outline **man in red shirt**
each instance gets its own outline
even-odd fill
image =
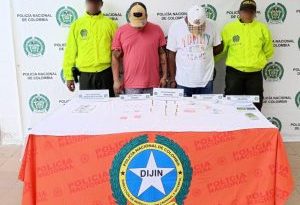
[[[167,74],[167,61],[165,49],[166,43],[163,31],[159,26],[149,22],[147,22],[147,10],[144,4],[137,1],[130,6],[128,14],[129,23],[119,28],[114,38],[112,46],[113,53],[112,56],[112,65],[114,80],[114,88],[115,94],[119,94],[125,91],[125,94],[152,94],[153,88],[166,86]],[[120,69],[122,58],[123,60],[124,79],[120,81]],[[162,69],[162,78],[160,78],[160,66]]]

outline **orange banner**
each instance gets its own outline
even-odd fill
[[[28,142],[25,152],[19,177],[24,182],[23,205],[43,204],[41,205],[112,205],[116,204],[123,205],[152,204],[169,205],[173,204],[198,205],[284,205],[293,188],[293,183],[290,169],[282,139],[277,129],[253,129],[227,132],[191,133],[157,132],[129,133],[95,136],[29,136]]]

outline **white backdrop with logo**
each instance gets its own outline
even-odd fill
[[[20,114],[19,100],[18,91],[18,86],[15,67],[14,49],[13,42],[13,35],[11,27],[12,23],[10,17],[11,13],[9,1],[0,0],[0,12],[3,16],[0,20],[0,43],[1,47],[0,52],[0,95],[1,93],[0,102],[0,144],[18,144],[22,143],[22,138],[20,137],[22,132]]]
[[[19,85],[24,133],[39,121],[59,108],[69,101],[73,94],[67,90],[62,77],[62,64],[64,49],[70,23],[83,14],[85,9],[85,0],[64,1],[54,0],[49,1],[29,0],[12,0],[11,2],[15,49],[17,74]],[[300,17],[300,0],[283,0],[279,1],[265,0],[257,0],[258,7],[257,18],[262,21],[267,23],[272,31],[276,50],[275,57],[264,71],[265,83],[265,96],[263,112],[270,120],[280,128],[286,140],[295,141],[300,141],[300,93],[300,31],[299,27]],[[190,6],[196,4],[205,6],[209,17],[215,21],[220,30],[225,23],[237,19],[240,0],[225,1],[221,0],[147,0],[142,0],[148,8],[149,20],[161,26],[166,34],[171,23],[183,17]],[[104,2],[103,12],[107,16],[117,21],[120,26],[126,23],[126,12],[133,0],[109,0]],[[221,61],[217,66],[218,73],[215,84],[215,93],[223,93],[225,65]]]

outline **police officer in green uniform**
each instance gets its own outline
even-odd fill
[[[79,83],[80,90],[110,89],[110,96],[114,96],[113,87],[113,79],[111,65],[111,50],[112,40],[117,28],[117,24],[113,21],[102,14],[101,9],[103,5],[103,0],[86,0],[87,11],[85,15],[75,21],[71,26],[65,52],[63,66],[64,76],[67,82],[67,86],[70,91],[74,91],[75,89],[74,75],[80,74]],[[75,71],[77,67],[78,72]]]
[[[223,28],[222,35],[224,46],[224,52],[227,52],[226,66],[226,82],[225,95],[260,95],[260,102],[255,105],[261,111],[263,98],[263,83],[262,70],[266,65],[268,61],[272,58],[274,51],[271,34],[267,26],[259,21],[255,20],[256,14],[256,2],[253,0],[242,0],[239,13],[241,17],[235,21],[229,23]]]

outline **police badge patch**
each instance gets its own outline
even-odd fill
[[[150,142],[147,135],[144,135],[134,139],[124,146],[114,158],[110,172],[110,179],[113,195],[118,205],[127,205],[129,203],[133,205],[182,205],[188,193],[192,177],[192,170],[190,160],[182,148],[175,142],[163,136],[156,136],[154,143]]]

